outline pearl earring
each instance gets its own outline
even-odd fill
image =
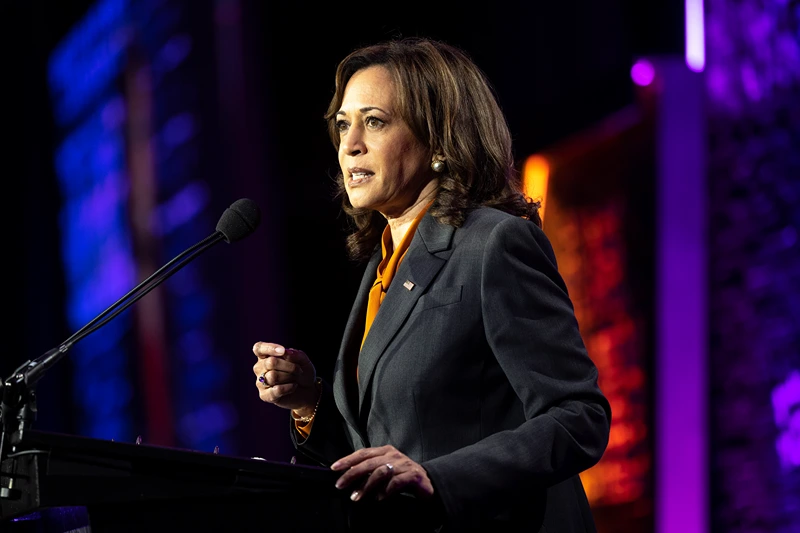
[[[440,173],[444,171],[446,166],[445,162],[442,160],[434,160],[431,164],[431,169],[435,172]]]

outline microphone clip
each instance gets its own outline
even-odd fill
[[[31,428],[37,416],[36,390],[28,383],[26,370],[30,367],[30,361],[20,367],[8,378],[2,381],[0,395],[0,441],[0,461],[4,460],[22,440],[25,431]]]

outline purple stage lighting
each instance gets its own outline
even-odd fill
[[[655,69],[651,62],[644,59],[640,59],[632,66],[630,72],[633,82],[640,86],[646,86],[651,84],[655,77]]]

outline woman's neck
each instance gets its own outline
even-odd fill
[[[393,249],[397,249],[412,223],[420,213],[425,209],[436,196],[437,187],[431,183],[425,187],[414,203],[401,215],[397,217],[387,217],[387,221],[390,228],[392,239]]]

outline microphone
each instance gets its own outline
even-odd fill
[[[253,233],[260,223],[260,211],[256,203],[246,197],[232,203],[222,214],[215,228],[215,232],[178,255],[122,297],[58,346],[46,352],[38,358],[22,363],[2,385],[2,401],[0,413],[0,420],[4,429],[9,428],[11,412],[25,407],[26,401],[33,401],[32,387],[43,376],[44,372],[58,362],[76,342],[100,328],[186,265],[201,253],[222,240],[228,243],[236,242]],[[0,456],[2,452],[3,440],[0,438]],[[20,419],[21,424],[27,422]]]
[[[227,243],[231,243],[239,240],[249,235],[256,229],[260,222],[260,211],[257,205],[251,199],[243,198],[236,201],[228,208],[223,213],[216,227],[217,231],[223,234],[224,238]]]

